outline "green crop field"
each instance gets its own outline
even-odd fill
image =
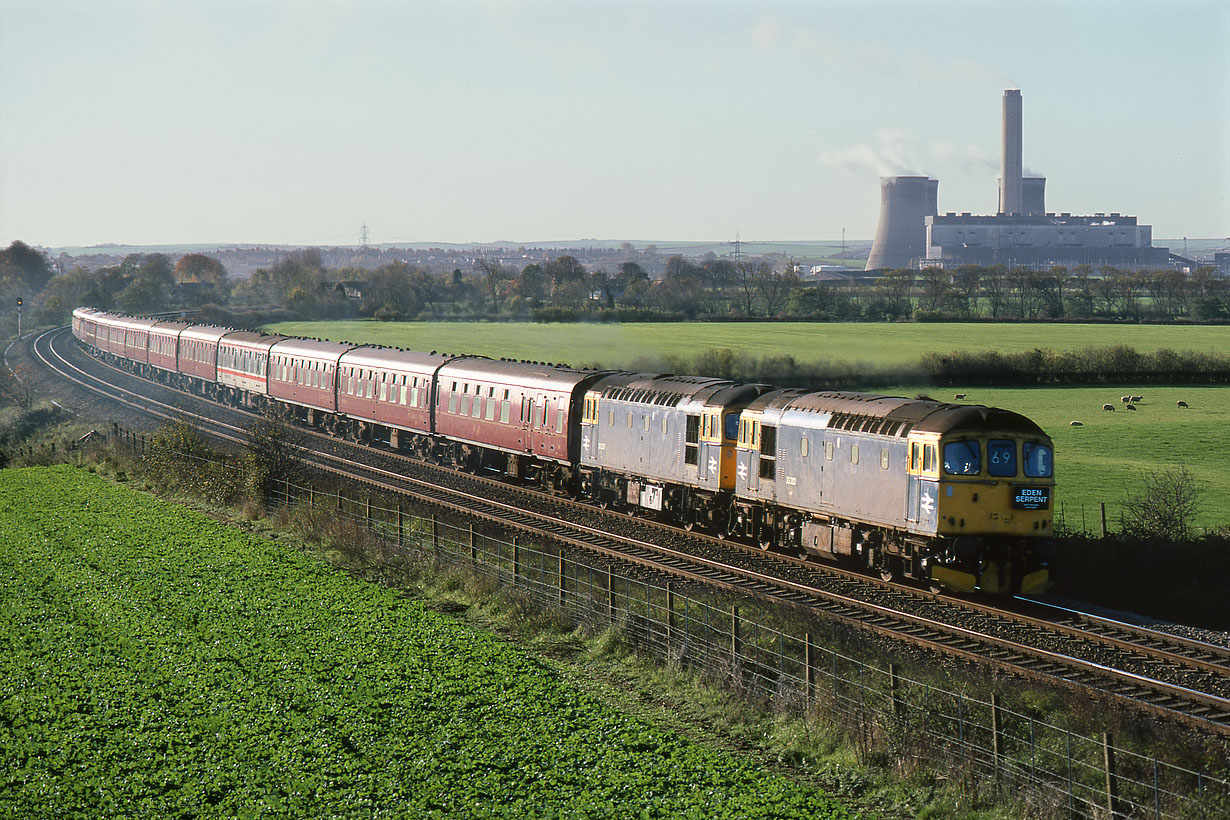
[[[929,324],[699,323],[603,325],[553,324],[332,322],[328,323],[284,323],[271,328],[283,333],[404,347],[610,367],[647,367],[670,356],[692,357],[705,349],[732,348],[760,358],[789,353],[802,363],[817,360],[859,362],[870,368],[909,366],[927,351],[980,350],[1018,351],[1044,347],[1063,351],[1122,344],[1144,352],[1165,348],[1220,353],[1230,350],[1230,326],[971,324]],[[1010,389],[973,387],[939,388],[911,385],[882,391],[906,396],[926,392],[939,399],[951,398],[950,391],[967,393],[967,401],[1005,407],[1032,417],[1056,440],[1057,496],[1067,527],[1095,532],[1100,528],[1099,504],[1106,503],[1110,529],[1116,530],[1121,500],[1130,492],[1139,492],[1145,472],[1182,463],[1205,486],[1196,526],[1210,528],[1230,524],[1230,461],[1226,441],[1230,423],[1230,391],[1226,388],[1126,384],[1114,386]],[[1146,398],[1137,411],[1125,411],[1118,398],[1129,393]],[[1174,402],[1188,400],[1191,409],[1180,410]],[[1117,407],[1113,413],[1100,410],[1106,402]],[[1070,427],[1072,420],[1083,421],[1083,427]]]
[[[0,811],[13,818],[114,817],[691,817],[849,818],[847,811],[819,794],[728,753],[707,748],[621,713],[562,681],[558,673],[491,635],[475,632],[393,592],[353,579],[288,547],[265,541],[69,467],[0,471]]]

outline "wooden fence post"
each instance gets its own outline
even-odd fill
[[[814,699],[815,693],[815,680],[816,674],[814,652],[814,644],[812,634],[808,631],[805,635],[805,665],[806,699],[809,703]]]
[[[895,663],[889,663],[889,675],[890,693],[894,718],[899,721],[903,721],[904,704],[901,697],[900,688],[899,670]]]
[[[615,613],[616,609],[613,585],[613,568],[609,567],[606,573],[606,579],[608,611],[608,619],[612,624],[615,620]]]
[[[404,515],[402,505],[398,503],[396,512],[397,540],[396,542],[399,548],[403,547],[405,543],[404,532]]]
[[[558,556],[558,601],[560,608],[564,607],[566,603],[566,568],[564,555],[561,550]]]
[[[675,594],[671,582],[668,581],[666,585],[666,600],[667,616],[666,620],[667,630],[667,642],[668,648],[674,640],[676,628],[675,605]]]
[[[1105,782],[1107,806],[1111,820],[1121,820],[1125,816],[1119,811],[1118,802],[1118,790],[1113,741],[1113,736],[1109,733],[1103,733],[1103,745],[1105,773]]]
[[[512,540],[512,547],[513,553],[512,558],[513,580],[513,587],[520,585],[520,550],[517,538],[515,535]]]
[[[476,537],[474,525],[472,522],[468,529],[470,556],[472,567],[477,566],[478,560],[478,554]]]
[[[731,648],[732,660],[737,666],[741,650],[741,644],[739,610],[738,605],[731,605]]]
[[[1001,765],[1004,754],[1001,706],[1000,695],[992,693],[991,697],[994,770],[997,791],[1001,786]]]

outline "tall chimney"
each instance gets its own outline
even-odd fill
[[[911,260],[927,256],[925,218],[937,215],[938,181],[924,176],[881,177],[881,205],[879,223],[865,270],[909,268]]]
[[[1022,192],[1022,103],[1020,91],[1014,89],[1004,91],[1002,109],[1002,124],[1001,185],[999,205],[999,214],[1019,214],[1023,213]]]

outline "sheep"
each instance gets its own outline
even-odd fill
[[[1143,401],[1143,397],[1138,395],[1129,397],[1132,403],[1139,403]]]
[[[1083,422],[1077,420],[1074,420],[1070,421],[1070,426],[1075,427],[1079,427],[1083,426]]]
[[[1109,411],[1113,412],[1115,409],[1114,405],[1107,403],[1102,406],[1103,411]]]
[[[963,393],[957,393],[955,394],[954,395],[954,400],[961,400],[965,399],[967,394]]]
[[[1131,397],[1129,396],[1121,396],[1121,397],[1120,401],[1125,404],[1127,404],[1131,401]]]
[[[1125,405],[1125,409],[1133,411],[1137,410],[1137,409],[1136,405],[1130,403]]]
[[[1189,404],[1183,400],[1178,400],[1176,404],[1178,408],[1188,408]]]

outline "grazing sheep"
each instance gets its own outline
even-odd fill
[[[1137,410],[1137,409],[1136,405],[1129,403],[1125,405],[1125,409],[1133,411]]]
[[[961,400],[965,399],[967,394],[963,393],[956,393],[958,394],[954,394],[954,400]]]
[[[1113,412],[1115,409],[1114,405],[1107,403],[1102,406],[1103,411],[1109,411]]]
[[[1083,426],[1083,422],[1076,420],[1072,420],[1074,421],[1070,421],[1070,426],[1076,427],[1080,427]]]
[[[1131,401],[1131,397],[1129,396],[1121,396],[1121,399],[1120,399],[1122,403],[1127,404]]]
[[[1182,400],[1178,400],[1176,404],[1178,408],[1188,408],[1189,406],[1187,402]]]
[[[1129,400],[1133,403],[1139,403],[1143,401],[1143,396],[1131,396]]]

